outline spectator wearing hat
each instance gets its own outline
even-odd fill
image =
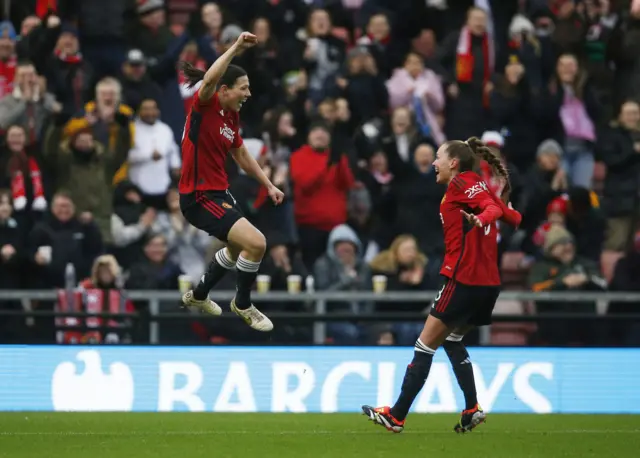
[[[607,166],[607,173],[605,179],[603,209],[607,216],[607,236],[605,247],[610,250],[623,251],[628,247],[635,228],[640,224],[640,105],[635,101],[628,101],[622,105],[617,121],[611,123],[609,127],[605,129],[598,142],[598,154]]]
[[[313,264],[325,251],[330,231],[335,227],[347,221],[347,210],[348,192],[354,184],[354,178],[350,168],[347,156],[341,151],[330,148],[331,142],[331,135],[328,127],[322,123],[316,123],[311,128],[308,135],[308,142],[291,156],[290,172],[293,185],[294,211],[303,259],[308,269],[312,268]]]
[[[46,57],[45,76],[47,77],[48,87],[62,105],[62,112],[70,116],[81,111],[86,103],[90,101],[93,94],[94,82],[94,74],[90,64],[85,60],[83,55],[80,51],[80,46],[78,38],[78,30],[73,26],[64,22],[61,27],[57,28],[58,36],[54,38],[55,48],[52,55]]]
[[[122,67],[122,76],[120,80],[122,87],[122,93],[123,101],[137,112],[142,100],[149,99],[155,100],[159,104],[162,99],[162,91],[159,85],[150,78],[145,57],[142,51],[138,49],[132,49],[127,52],[127,57]]]
[[[112,183],[114,175],[126,160],[130,144],[128,129],[120,125],[115,145],[112,150],[95,138],[94,130],[88,126],[76,130],[63,140],[63,127],[53,124],[48,131],[43,154],[49,170],[52,171],[54,191],[66,191],[74,202],[80,219],[84,222],[93,220],[100,230],[104,242],[108,244],[112,243],[111,230],[112,197],[113,193]]]
[[[606,282],[602,276],[595,262],[576,256],[576,251],[574,239],[570,232],[560,226],[554,226],[546,234],[544,244],[544,259],[535,263],[532,268],[529,278],[529,284],[533,292],[550,291],[601,291],[607,288]],[[550,345],[566,345],[567,343],[587,345],[599,345],[602,341],[601,337],[605,333],[596,321],[581,321],[579,326],[570,320],[559,319],[539,321],[538,326],[539,336],[543,343]],[[592,302],[582,302],[568,301],[548,302],[536,302],[537,313],[596,313],[596,304]]]
[[[523,179],[524,185],[522,195],[516,207],[522,209],[524,217],[522,227],[527,233],[532,234],[535,230],[546,218],[546,207],[552,199],[559,196],[568,189],[567,176],[561,164],[563,151],[559,143],[554,140],[549,139],[542,142],[538,147],[537,152],[536,165],[529,170]]]
[[[17,57],[15,53],[16,39],[17,37],[15,29],[10,21],[2,21],[0,24],[0,99],[12,92],[17,65]]]
[[[129,36],[129,43],[132,47],[140,50],[146,58],[150,77],[162,88],[162,99],[158,102],[162,108],[163,116],[162,120],[170,126],[176,142],[181,140],[184,125],[185,113],[178,82],[177,65],[182,51],[189,41],[189,35],[185,32],[176,37],[167,25],[164,0],[147,0],[138,3],[137,9],[138,17],[138,23]]]
[[[173,180],[178,177],[181,164],[181,157],[179,147],[174,141],[173,134],[168,125],[159,120],[160,114],[156,101],[152,99],[146,99],[141,102],[138,116],[135,121],[135,129],[134,146],[128,153],[129,177],[132,183],[139,187],[143,194],[143,200],[148,206],[161,210],[166,208],[167,193]]]
[[[29,62],[20,62],[16,70],[15,84],[12,92],[0,99],[0,130],[5,130],[10,126],[16,124],[22,126],[27,134],[27,146],[36,145],[40,139],[43,128],[53,114],[61,112],[61,105],[56,101],[54,96],[46,91],[46,81],[38,77],[34,65]]]
[[[62,140],[74,135],[79,131],[88,129],[92,131],[94,139],[105,146],[109,153],[114,156],[118,155],[128,142],[129,148],[133,146],[134,133],[133,110],[122,101],[122,87],[116,78],[107,77],[101,80],[96,87],[96,99],[85,104],[84,111],[74,117],[64,125]],[[115,183],[123,180],[127,174],[126,164],[116,172],[113,178]],[[57,117],[56,123],[63,123],[64,119]]]
[[[568,195],[565,194],[552,200],[548,205],[546,210],[547,218],[535,231],[532,237],[533,244],[540,248],[540,255],[543,255],[542,249],[544,245],[546,235],[553,227],[557,226],[566,227],[566,223],[568,208]]]

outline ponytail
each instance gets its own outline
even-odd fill
[[[466,142],[476,157],[486,161],[491,167],[494,172],[505,180],[505,185],[501,197],[505,203],[509,203],[509,196],[511,192],[511,185],[508,172],[504,165],[502,163],[498,155],[493,152],[489,147],[476,137],[470,137]]]
[[[183,73],[187,81],[187,87],[192,88],[199,82],[203,80],[206,72],[195,67],[190,63],[185,61],[181,61],[179,66]]]

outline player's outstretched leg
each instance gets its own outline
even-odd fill
[[[265,332],[273,330],[273,323],[251,303],[251,290],[256,279],[258,270],[266,249],[266,241],[263,234],[244,218],[234,224],[228,235],[228,240],[235,246],[242,247],[242,251],[239,256],[236,263],[237,277],[237,293],[230,306],[231,310],[239,316],[250,326],[254,329]]]
[[[190,307],[198,308],[203,311],[212,315],[221,315],[222,311],[218,305],[209,298],[209,293],[214,286],[224,277],[229,270],[233,270],[236,266],[235,255],[226,247],[216,252],[207,269],[194,289],[184,294],[183,299],[183,304]]]
[[[462,413],[460,421],[455,425],[454,430],[459,433],[470,431],[478,425],[485,421],[486,415],[478,405],[476,388],[472,365],[470,360],[468,351],[462,341],[464,334],[463,332],[459,333],[454,332],[448,336],[442,346],[445,350],[448,356],[458,383],[464,395],[465,401],[465,408]]]
[[[413,403],[423,386],[429,374],[435,352],[450,332],[450,330],[441,320],[429,315],[423,330],[414,347],[414,356],[405,373],[399,397],[393,407],[380,407],[376,408],[366,405],[362,406],[363,413],[369,417],[374,423],[384,426],[387,430],[399,433],[404,429],[405,419]]]

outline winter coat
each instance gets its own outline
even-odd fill
[[[55,190],[65,190],[69,192],[75,204],[77,213],[91,212],[96,223],[100,229],[103,239],[107,243],[112,243],[111,226],[112,200],[113,190],[112,183],[114,175],[119,168],[125,161],[129,145],[129,137],[127,129],[120,129],[117,143],[114,150],[109,150],[96,140],[93,152],[85,153],[74,150],[71,145],[73,137],[60,142],[62,135],[62,129],[52,126],[47,134],[44,156],[49,168],[55,177]]]
[[[25,286],[23,279],[24,269],[27,260],[25,248],[26,236],[25,232],[26,228],[21,226],[15,218],[9,217],[9,219],[0,222],[0,249],[6,245],[11,245],[17,251],[14,255],[6,260],[0,255],[0,289],[18,289]]]
[[[615,124],[603,131],[598,140],[597,149],[598,157],[608,166],[603,194],[603,209],[608,217],[626,217],[631,215],[638,202],[640,190],[640,154],[634,148],[634,143],[640,142],[640,132],[627,130],[621,126]]]

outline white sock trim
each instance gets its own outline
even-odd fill
[[[228,253],[226,247],[216,252],[215,257],[217,263],[222,267],[228,270],[232,270],[236,267],[236,263],[232,260]]]
[[[433,355],[435,354],[435,350],[427,346],[418,338],[415,344],[415,351],[421,352]]]
[[[451,333],[446,339],[447,341],[458,342],[462,341],[462,340],[464,336],[462,335]]]
[[[254,273],[258,271],[261,263],[260,261],[251,261],[241,256],[239,256],[236,263],[236,268],[241,271]]]

